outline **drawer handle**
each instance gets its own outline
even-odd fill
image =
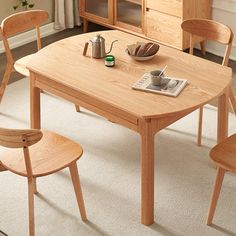
[[[150,8],[146,8],[146,11],[149,12],[150,10]]]

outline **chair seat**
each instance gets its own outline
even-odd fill
[[[14,65],[15,70],[21,74],[27,77],[29,77],[29,70],[27,69],[27,65],[30,60],[35,54],[31,54],[29,55],[28,55],[16,61]]]
[[[36,177],[44,176],[58,171],[68,166],[73,162],[77,161],[82,155],[83,151],[80,145],[60,135],[47,131],[43,131],[43,138],[37,143],[29,148],[31,162],[32,164],[33,176]],[[27,176],[24,158],[23,151],[22,149],[12,149],[2,148],[0,151],[0,163],[7,169],[19,175]]]
[[[224,141],[217,145],[211,150],[210,155],[211,159],[218,165],[228,171],[235,172],[236,172],[236,134],[235,134],[224,140]]]

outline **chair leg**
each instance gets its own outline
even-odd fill
[[[2,99],[2,98],[4,94],[5,90],[10,78],[10,76],[13,70],[13,64],[8,64],[5,71],[2,82],[1,81],[0,90],[0,104]]]
[[[79,105],[75,105],[76,111],[79,112],[80,112],[80,106]]]
[[[199,117],[198,130],[197,145],[200,146],[201,146],[202,140],[202,128],[203,114],[203,107],[200,107],[199,112]]]
[[[34,181],[32,180],[28,180],[28,203],[29,219],[29,234],[30,236],[34,236],[35,234],[35,230],[34,213]]]
[[[214,185],[213,191],[212,193],[210,206],[208,212],[207,220],[206,224],[208,225],[212,224],[212,222],[214,215],[217,203],[219,196],[223,181],[225,172],[225,170],[220,167],[217,168],[217,173]]]
[[[236,115],[236,100],[234,96],[232,88],[230,88],[229,91],[229,97],[231,105],[235,115]]]
[[[84,203],[80,181],[79,177],[78,170],[76,162],[73,162],[69,167],[72,181],[75,193],[77,200],[78,205],[79,207],[82,220],[85,221],[87,220],[86,212],[85,208]]]

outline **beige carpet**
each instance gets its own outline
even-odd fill
[[[132,235],[195,236],[201,236],[236,235],[236,175],[227,174],[223,187],[214,221],[214,225],[210,227],[204,224],[215,174],[215,170],[208,156],[209,149],[215,144],[216,120],[216,112],[215,108],[208,106],[205,110],[203,147],[199,148],[196,144],[197,113],[193,113],[187,117],[159,133],[156,137],[155,207],[155,222],[150,228],[140,224],[140,136],[134,132],[110,122],[94,114],[83,109],[81,113],[76,113],[73,104],[64,101],[43,93],[42,98],[42,124],[43,128],[52,130],[78,141],[84,147],[84,155],[78,163],[89,222],[85,223],[81,221],[69,175],[67,170],[51,176],[38,179],[38,189],[40,193],[35,197],[36,221],[36,235],[43,236],[112,235]],[[27,212],[27,187],[26,180],[9,172],[1,172],[0,177],[0,230],[11,236],[27,236],[28,219]],[[0,106],[0,127],[24,128],[29,126],[29,90],[28,81],[24,79],[9,86]],[[236,132],[236,121],[234,116],[230,114],[230,133]]]

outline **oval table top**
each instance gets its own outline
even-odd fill
[[[104,64],[104,59],[97,59],[91,58],[91,45],[89,45],[88,56],[82,56],[85,43],[98,34],[97,32],[83,34],[64,39],[56,42],[44,48],[37,53],[28,64],[28,69],[31,71],[51,79],[51,80],[73,89],[85,95],[92,97],[94,101],[102,102],[108,106],[111,106],[140,118],[156,118],[175,114],[181,112],[193,110],[207,103],[222,93],[230,83],[232,78],[232,70],[229,68],[163,45],[161,45],[158,53],[152,60],[144,62],[139,62],[135,61],[127,55],[125,51],[127,45],[146,40],[130,34],[115,30],[104,31],[99,32],[106,40],[107,50],[111,42],[118,39],[118,42],[114,44],[112,52],[116,59],[116,67],[106,67]],[[163,68],[166,64],[168,67],[165,74],[171,77],[182,78],[188,80],[188,84],[178,97],[171,97],[134,90],[130,87],[146,72]]]

